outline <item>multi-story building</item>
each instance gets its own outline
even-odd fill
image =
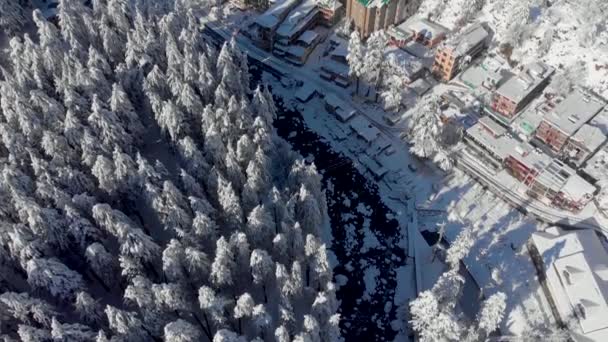
[[[469,27],[460,35],[449,40],[444,43],[437,49],[434,62],[432,68],[432,72],[440,79],[446,82],[451,80],[462,69],[465,64],[480,55],[487,46],[491,38],[491,32],[480,22]]]
[[[271,50],[274,43],[275,33],[283,21],[289,14],[294,7],[298,6],[300,0],[285,0],[276,3],[262,14],[257,17],[247,33],[257,45],[266,50]]]
[[[494,91],[492,100],[490,113],[506,124],[510,123],[523,108],[543,90],[548,83],[551,76],[555,71],[553,67],[541,62],[535,62],[526,66],[519,74],[512,77],[502,84]]]
[[[344,14],[344,6],[340,1],[336,0],[324,0],[317,3],[319,10],[321,14],[321,18],[320,23],[327,27],[330,27],[337,23]]]
[[[346,0],[346,17],[353,22],[356,29],[365,40],[372,32],[382,29],[386,29],[395,24],[402,22],[416,11],[419,1],[415,0]]]
[[[544,116],[536,132],[535,137],[549,147],[556,153],[560,152],[570,137],[572,137],[579,129],[599,112],[604,107],[605,103],[601,98],[589,92],[578,89],[570,94],[551,111]]]
[[[466,130],[465,140],[480,160],[486,165],[491,166],[497,173],[503,169],[525,186],[525,191],[527,195],[549,205],[573,212],[579,211],[585,207],[593,197],[596,188],[577,174],[575,170],[556,159],[552,158],[536,149],[528,143],[519,141],[509,134],[506,129],[485,115],[477,124]]]
[[[319,9],[317,8],[315,0],[304,0],[291,11],[276,30],[274,40],[275,43],[285,46],[289,45],[295,42],[302,33],[315,24],[319,16]]]
[[[604,145],[607,139],[608,131],[608,106],[605,109],[593,118],[590,122],[583,125],[567,142],[563,148],[561,154],[563,159],[577,167],[581,166]]]

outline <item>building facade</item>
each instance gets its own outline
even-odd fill
[[[334,25],[343,17],[344,13],[344,7],[342,3],[336,0],[329,0],[327,1],[322,1],[318,3],[318,7],[321,15],[320,18],[320,23],[326,27],[330,27]]]
[[[553,67],[541,62],[534,62],[523,69],[521,73],[512,77],[502,84],[494,91],[490,108],[498,115],[500,120],[503,120],[508,123],[512,121],[521,110],[544,89],[549,82],[551,75],[556,71]]]
[[[528,143],[519,141],[509,135],[503,127],[485,115],[480,121],[465,132],[465,140],[471,149],[484,164],[494,169],[497,173],[503,170],[516,179],[525,186],[525,193],[529,196],[551,206],[573,212],[577,212],[583,209],[593,197],[597,189],[578,175],[575,170],[562,162],[538,151]]]
[[[372,32],[382,29],[386,30],[390,27],[403,21],[416,11],[420,1],[418,0],[346,0],[346,17],[353,22],[355,28],[360,34],[363,40],[370,36]]]
[[[446,42],[437,49],[432,69],[433,74],[441,80],[447,82],[451,80],[456,74],[462,70],[464,64],[477,57],[486,49],[491,37],[490,31],[482,24],[474,24],[463,32],[462,34]]]
[[[597,96],[580,88],[570,94],[551,111],[545,115],[536,132],[535,137],[549,147],[556,153],[560,152],[570,137],[572,137],[581,127],[595,116],[603,108],[605,104],[603,100]]]

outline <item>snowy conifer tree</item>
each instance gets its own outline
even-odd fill
[[[355,30],[350,35],[348,47],[348,54],[346,58],[348,62],[349,66],[349,76],[355,76],[357,81],[356,89],[356,93],[359,94],[359,85],[360,79],[364,74],[366,66],[365,57],[365,50],[362,44],[359,32]]]

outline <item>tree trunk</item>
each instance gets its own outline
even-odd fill
[[[359,88],[360,78],[358,75],[356,78],[356,94],[359,95]]]
[[[209,339],[211,342],[213,339],[213,337],[211,333],[211,328],[209,323],[208,318],[206,313],[203,313],[203,317],[205,321],[206,328],[204,327],[203,326],[203,330],[205,334]],[[196,315],[195,316],[196,318]]]
[[[262,285],[263,287],[264,301],[267,305],[268,301],[267,294],[266,286],[265,284]]]
[[[307,265],[306,272],[306,286],[309,287],[310,285],[310,267],[311,266]]]

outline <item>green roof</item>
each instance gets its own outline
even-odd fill
[[[356,0],[360,3],[366,7],[367,7],[375,0]],[[381,0],[381,3],[384,5],[388,4],[391,0]]]

